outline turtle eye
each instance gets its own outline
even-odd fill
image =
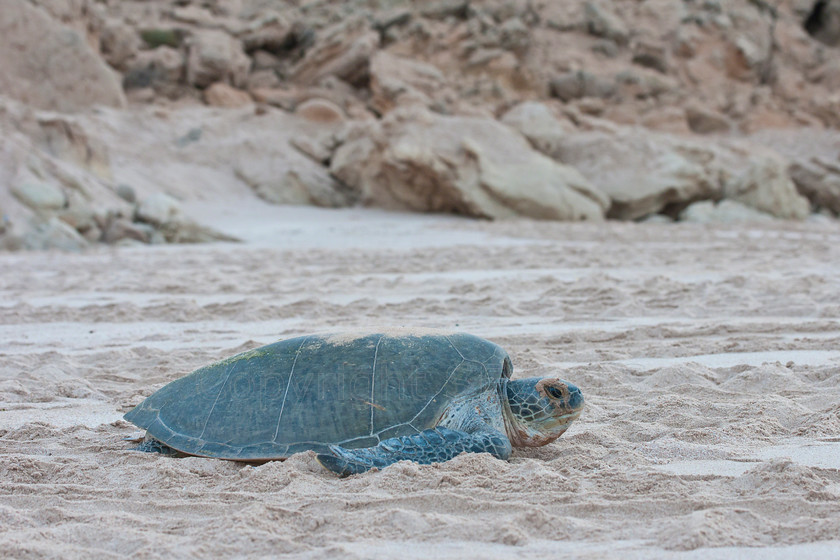
[[[551,398],[558,399],[564,399],[563,392],[559,389],[555,387],[549,386],[544,388],[546,392]]]

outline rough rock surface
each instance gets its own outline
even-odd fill
[[[840,158],[830,161],[815,156],[812,160],[798,161],[792,164],[790,174],[799,191],[805,196],[818,208],[828,209],[836,215],[840,214]]]
[[[385,114],[398,105],[418,103],[429,108],[433,105],[433,101],[445,93],[446,79],[442,72],[430,64],[408,58],[396,56],[386,51],[378,51],[372,58],[370,64],[371,90],[373,97],[370,104],[380,113]]]
[[[310,85],[329,75],[335,76],[349,83],[359,83],[368,80],[370,60],[379,44],[379,34],[369,29],[366,21],[356,18],[335,25],[323,31],[322,37],[291,72],[295,80],[303,84]]]
[[[796,186],[788,174],[788,161],[774,153],[763,151],[757,154],[754,149],[743,154],[748,160],[748,168],[726,182],[723,192],[724,196],[780,218],[804,219],[810,211],[809,201],[797,192]]]
[[[89,45],[82,34],[50,16],[48,12],[24,0],[3,0],[0,16],[0,91],[4,95],[23,101],[36,108],[63,111],[77,111],[91,106],[102,105],[120,107],[125,105],[125,99],[117,73],[110,68]]]
[[[40,181],[28,181],[13,185],[11,189],[13,194],[22,202],[31,208],[37,210],[57,210],[62,208],[66,205],[67,200],[65,195],[61,188],[52,183]]]
[[[576,168],[599,189],[610,197],[612,202],[608,217],[620,219],[635,219],[664,210],[670,205],[683,206],[693,201],[718,197],[722,189],[718,177],[707,164],[716,158],[714,150],[671,135],[651,133],[642,129],[621,129],[616,133],[596,131],[582,132],[564,136],[552,153],[558,160]]]
[[[345,206],[361,198],[368,204],[492,217],[525,216],[559,219],[595,218],[638,219],[661,213],[673,220],[692,202],[733,200],[778,217],[801,219],[811,211],[840,212],[837,163],[840,152],[840,2],[833,0],[726,1],[580,0],[557,2],[443,0],[438,2],[295,2],[167,0],[8,0],[0,14],[0,93],[46,111],[28,116],[0,100],[0,200],[3,234],[17,247],[36,224],[58,217],[88,242],[153,242],[135,211],[135,201],[166,192],[189,206],[198,201],[234,193],[279,203]],[[52,185],[64,195],[47,202],[25,198],[35,185]],[[127,97],[131,106],[125,113],[67,114],[97,107],[124,107]],[[131,201],[116,194],[123,185],[136,192]],[[178,237],[152,225],[157,240]]]
[[[541,219],[601,220],[609,200],[573,168],[560,164],[535,151],[523,138],[504,125],[489,119],[438,116],[422,111],[403,111],[390,114],[377,129],[350,140],[337,150],[332,160],[330,171],[346,184],[359,190],[365,203],[390,208],[455,213],[488,218],[523,216]]]
[[[199,87],[206,87],[217,81],[222,81],[235,86],[244,86],[250,65],[250,60],[242,49],[241,43],[222,31],[212,30],[204,30],[195,34],[189,47],[186,70],[186,78],[189,83]]]
[[[699,223],[745,223],[773,221],[774,217],[768,213],[762,212],[744,204],[733,200],[724,199],[717,203],[710,200],[699,201],[690,205],[679,214],[680,221]]]
[[[547,103],[527,101],[513,107],[500,118],[501,122],[515,129],[527,139],[535,149],[545,154],[550,155],[554,154],[565,136],[576,133],[575,126],[566,120],[561,120]]]

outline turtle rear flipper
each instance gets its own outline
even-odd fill
[[[490,453],[496,457],[505,460],[511,455],[511,444],[505,435],[495,430],[489,430],[472,433],[440,427],[436,427],[416,434],[388,439],[373,447],[356,449],[348,449],[335,445],[330,446],[332,455],[320,454],[316,457],[324,467],[343,477],[364,472],[372,468],[382,468],[402,460],[409,460],[424,464],[448,461],[463,452]]]
[[[149,438],[130,450],[148,453],[158,453],[166,456],[177,457],[183,457],[184,454],[172,448],[153,438]]]

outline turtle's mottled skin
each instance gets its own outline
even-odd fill
[[[555,378],[510,379],[512,365],[506,352],[492,342],[467,334],[432,331],[408,332],[356,335],[313,335],[277,342],[209,365],[163,387],[125,415],[126,419],[147,431],[147,440],[139,449],[245,461],[280,460],[300,451],[315,450],[322,465],[344,476],[407,459],[422,463],[446,461],[463,452],[486,452],[507,460],[513,446],[540,446],[557,439],[581,413],[584,399],[576,386]]]

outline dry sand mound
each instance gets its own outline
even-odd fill
[[[699,558],[837,557],[840,531],[840,349],[840,232],[835,225],[773,224],[751,229],[647,224],[474,223],[443,217],[392,215],[374,211],[293,209],[256,205],[235,216],[231,205],[190,209],[198,219],[212,218],[248,243],[106,249],[82,254],[30,253],[0,254],[0,549],[5,557],[117,558],[270,556],[388,558],[550,557]],[[456,328],[491,338],[510,351],[518,376],[558,373],[583,388],[589,406],[567,435],[543,449],[517,450],[509,463],[484,455],[465,455],[445,464],[427,466],[405,463],[340,481],[320,467],[310,453],[258,466],[198,458],[176,459],[132,452],[122,438],[136,431],[120,415],[160,386],[208,362],[277,339],[312,331],[362,328],[374,325]]]

